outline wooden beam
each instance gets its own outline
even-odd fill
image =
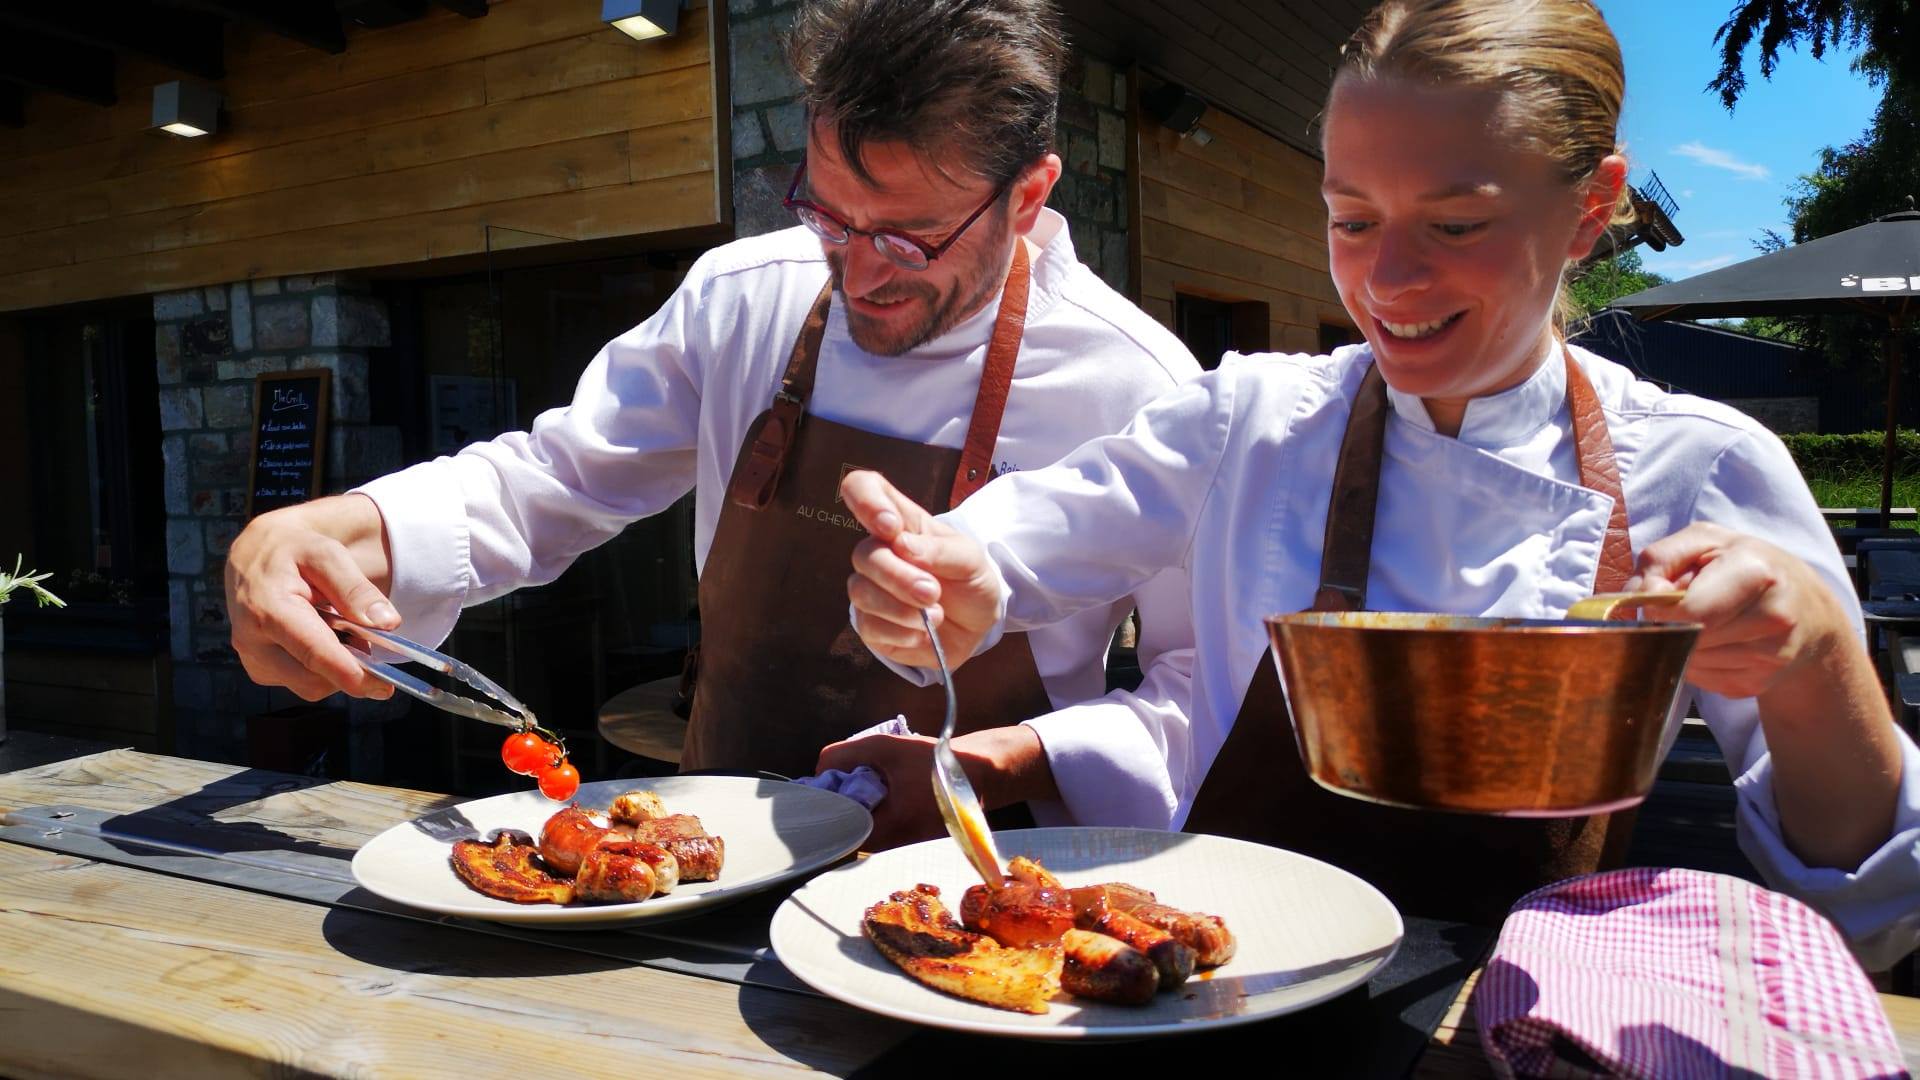
[[[109,106],[115,103],[115,57],[109,50],[79,44],[26,29],[14,29],[0,33],[0,78],[34,88],[60,94],[96,105]]]
[[[202,79],[217,80],[225,77],[223,54],[223,19],[201,11],[159,8],[129,0],[91,0],[82,16],[72,6],[37,4],[9,5],[0,9],[0,23],[33,30],[73,42],[136,54]]]
[[[26,93],[25,89],[16,83],[0,82],[0,126],[17,128],[24,127],[24,101]]]
[[[313,48],[336,55],[346,51],[346,39],[340,18],[331,0],[196,0],[196,5],[212,10],[238,21],[243,21]]]
[[[437,0],[441,6],[455,13],[467,18],[477,18],[485,16],[488,12],[489,8],[488,0]]]

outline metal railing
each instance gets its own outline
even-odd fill
[[[1649,171],[1644,180],[1634,188],[1643,199],[1659,207],[1670,220],[1677,216],[1677,203],[1656,173]]]

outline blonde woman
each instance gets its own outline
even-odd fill
[[[1565,343],[1557,313],[1566,267],[1587,255],[1622,205],[1627,165],[1615,142],[1625,79],[1617,41],[1588,0],[1391,0],[1374,11],[1346,46],[1323,120],[1331,275],[1368,342],[1319,357],[1244,357],[1148,406],[1125,433],[1089,442],[1056,466],[998,480],[957,512],[933,519],[870,473],[850,475],[842,490],[873,536],[856,554],[850,589],[857,628],[873,652],[920,679],[933,659],[917,610],[931,605],[948,657],[968,657],[1003,633],[1049,623],[1120,596],[1167,567],[1184,567],[1193,585],[1183,609],[1142,610],[1144,622],[1190,620],[1197,649],[1161,660],[1190,667],[1190,695],[1063,713],[1029,722],[1024,743],[969,755],[990,801],[1059,798],[1079,820],[1226,832],[1313,853],[1370,877],[1412,913],[1494,920],[1525,889],[1618,859],[1627,819],[1538,822],[1466,818],[1377,807],[1321,791],[1305,779],[1293,750],[1261,618],[1317,606],[1553,618],[1596,589],[1688,583],[1688,599],[1670,616],[1706,624],[1668,738],[1695,699],[1736,774],[1740,844],[1771,884],[1814,902],[1841,925],[1869,965],[1885,966],[1914,945],[1920,918],[1920,753],[1895,727],[1860,637],[1859,611],[1835,546],[1779,440],[1738,411],[1639,382],[1624,368]],[[830,747],[823,765],[873,764],[903,777],[927,759],[925,740],[889,737]],[[1328,521],[1332,487],[1342,459],[1359,495]],[[896,813],[913,814],[925,772],[896,785]]]

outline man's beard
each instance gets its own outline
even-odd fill
[[[901,300],[918,304],[919,318],[897,325],[871,319],[846,306],[848,329],[855,344],[868,353],[883,356],[901,355],[942,334],[979,309],[990,292],[1001,284],[981,269],[981,273],[956,279],[953,289],[943,295],[934,287],[910,280],[893,283],[869,299],[876,301]],[[842,260],[829,259],[834,288],[845,298]],[[970,283],[973,288],[962,293]]]

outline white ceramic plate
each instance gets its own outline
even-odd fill
[[[686,776],[583,784],[575,800],[585,807],[605,808],[621,792],[645,789],[656,792],[670,812],[692,814],[725,843],[725,861],[719,881],[682,884],[668,894],[640,903],[597,905],[516,904],[484,896],[465,885],[450,867],[451,844],[458,839],[485,839],[501,828],[518,829],[537,838],[546,820],[562,806],[531,790],[463,803],[392,827],[362,847],[352,861],[352,871],[362,887],[390,900],[436,913],[561,929],[594,927],[682,917],[739,899],[829,865],[854,851],[870,832],[872,819],[861,805],[843,796],[790,783],[729,776]]]
[[[884,958],[861,933],[865,908],[919,882],[937,885],[950,910],[957,911],[963,890],[978,881],[954,841],[943,839],[885,852],[822,875],[795,892],[777,911],[772,924],[772,947],[790,971],[822,993],[876,1013],[954,1030],[1035,1038],[1133,1038],[1193,1031],[1260,1020],[1306,1008],[1358,987],[1391,958],[1404,933],[1399,912],[1377,889],[1346,871],[1293,852],[1218,837],[1117,828],[1059,828],[1003,832],[995,837],[1002,857],[1033,856],[1071,887],[1119,880],[1152,890],[1164,904],[1223,917],[1238,940],[1238,954],[1227,964],[1139,1008],[1109,1005],[1061,995],[1045,1015],[1026,1015],[970,1002],[924,987]]]

